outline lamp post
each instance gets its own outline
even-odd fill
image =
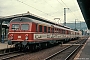
[[[0,19],[0,43],[2,40],[2,19]]]
[[[81,20],[80,22],[80,31],[81,29]]]
[[[75,31],[76,29],[76,20],[77,20],[79,19],[75,19]]]
[[[70,9],[68,8],[64,8],[64,24],[66,27],[66,9]]]

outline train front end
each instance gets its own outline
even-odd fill
[[[8,44],[11,45],[13,44],[18,45],[22,45],[20,44],[24,45],[28,45],[26,44],[30,41],[34,41],[32,39],[31,29],[31,25],[32,25],[30,21],[28,19],[24,18],[15,18],[17,19],[13,19],[10,23],[9,31],[8,38]]]

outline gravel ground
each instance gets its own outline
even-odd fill
[[[61,46],[59,45],[51,48],[46,49],[36,52],[30,53],[26,55],[22,56],[20,56],[16,58],[10,59],[13,60],[42,60],[53,54],[62,49],[68,46]]]
[[[22,56],[20,56],[9,60],[43,60],[49,56],[57,52],[58,51],[62,50],[63,49],[68,46],[70,45],[62,45],[64,46],[59,45],[51,48],[41,50],[37,52],[33,52]],[[76,41],[72,41],[65,44],[70,44],[79,40],[74,40]]]

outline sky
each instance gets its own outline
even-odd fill
[[[31,13],[44,18],[49,20],[53,22],[59,23],[63,23],[64,21],[64,8],[68,8],[70,9],[66,9],[66,21],[67,23],[74,22],[75,22],[75,18],[77,21],[77,22],[81,22],[79,21],[83,22],[84,20],[83,16],[82,15],[81,11],[77,2],[77,0],[0,0],[0,16],[9,16],[18,14],[27,13],[28,10],[30,13]],[[60,18],[60,20],[58,19],[54,19],[56,18]]]

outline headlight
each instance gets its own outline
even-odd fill
[[[28,40],[28,34],[25,35],[25,40]]]
[[[13,40],[13,36],[10,36],[10,39]]]
[[[26,36],[25,39],[28,40],[28,36]]]
[[[13,40],[13,34],[10,35],[10,40]]]

